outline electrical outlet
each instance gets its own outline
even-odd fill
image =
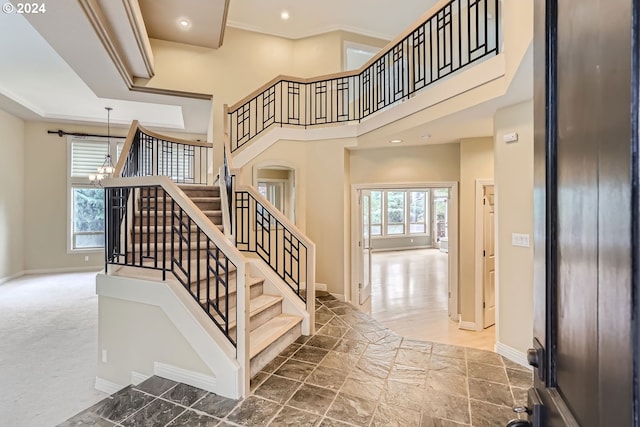
[[[89,261],[89,256],[88,255],[84,257],[84,261],[87,262]]]
[[[102,361],[103,363],[107,363],[108,358],[107,357],[107,351],[108,350],[104,349],[102,351]]]

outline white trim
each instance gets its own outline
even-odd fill
[[[33,269],[23,271],[24,275],[52,274],[72,273],[77,272],[94,272],[97,274],[104,270],[103,269],[104,264],[105,263],[101,262],[100,266],[75,267],[58,268],[42,269]]]
[[[132,371],[131,374],[131,382],[133,385],[137,385],[152,377],[149,375],[143,374],[136,371]]]
[[[434,246],[421,245],[419,246],[411,246],[391,247],[387,248],[371,249],[372,254],[373,253],[380,253],[390,251],[400,251],[409,250],[430,249],[439,249]]]
[[[474,322],[464,321],[460,318],[459,322],[458,329],[465,330],[476,331],[476,323]]]
[[[346,300],[345,294],[344,296],[343,294],[329,293],[337,299],[342,302],[345,302]]]
[[[507,345],[500,342],[496,342],[495,347],[495,352],[508,359],[515,363],[527,368],[527,369],[532,370],[532,367],[529,365],[526,354],[519,351]]]
[[[1,285],[14,279],[16,279],[25,275],[25,273],[24,271],[20,271],[20,272],[1,278],[0,279],[0,285]]]
[[[435,105],[472,91],[492,82],[500,83],[505,79],[506,65],[504,52],[450,76],[428,90],[421,91],[414,96],[359,123],[310,128],[272,127],[259,138],[252,143],[233,154],[234,168],[242,168],[261,153],[279,140],[309,141],[331,139],[343,139],[356,138],[415,114]],[[495,99],[501,96],[504,92],[499,91],[487,98]],[[356,140],[351,146],[358,145]]]
[[[95,389],[111,395],[126,387],[126,385],[121,385],[107,380],[96,376],[95,381],[94,387]]]
[[[291,175],[290,179],[282,180],[277,180],[284,183],[285,183],[283,197],[283,206],[284,210],[282,212],[292,223],[296,224],[296,208],[297,200],[296,187],[299,177],[299,171],[295,164],[285,160],[276,160],[268,160],[259,162],[253,165],[252,170],[252,176],[251,180],[253,187],[258,188],[258,173],[260,169],[277,169],[286,171]],[[243,184],[239,180],[238,184]]]
[[[316,282],[315,287],[316,290],[319,291],[323,291],[327,292],[328,290],[328,285],[324,283],[320,283]]]
[[[459,242],[458,181],[431,181],[428,182],[369,183],[359,184],[351,184],[351,286],[345,282],[345,296],[350,295],[346,300],[359,307],[355,300],[359,278],[359,262],[358,238],[359,222],[358,191],[362,190],[391,189],[441,188],[449,188],[448,226],[449,232],[449,249],[448,253],[449,261],[449,289],[451,296],[448,309],[450,318],[455,320],[459,319],[459,279],[458,275],[459,257]]]
[[[213,393],[217,393],[217,382],[216,377],[188,370],[171,365],[159,362],[154,362],[154,374],[158,376],[206,390]]]
[[[484,186],[493,185],[495,194],[495,185],[493,179],[476,179],[475,182],[475,265],[475,331],[482,331],[484,327],[484,317],[483,302],[484,298],[483,291],[483,258],[482,253],[483,251],[484,225],[483,221],[484,217],[483,200],[484,196]],[[494,233],[497,228],[494,225]],[[494,239],[497,241],[497,234]],[[496,302],[496,312],[498,309]],[[495,213],[494,215],[494,223],[495,221]]]

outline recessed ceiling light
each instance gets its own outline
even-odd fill
[[[427,139],[431,138],[431,134],[427,133],[422,135],[422,139]]]
[[[288,20],[290,17],[289,12],[285,10],[281,12],[281,16],[280,14],[282,20]]]
[[[393,143],[395,143],[393,144],[400,143],[403,141],[401,139],[393,139],[388,142]]]
[[[190,26],[192,25],[190,20],[186,18],[181,18],[178,20],[178,24],[180,28],[186,30],[192,27]]]

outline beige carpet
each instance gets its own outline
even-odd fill
[[[73,273],[67,274],[25,276],[0,285],[0,426],[25,427],[43,427],[54,426],[105,397],[107,395],[94,389],[97,358],[97,322],[98,306],[95,291],[95,273]]]

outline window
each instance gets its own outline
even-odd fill
[[[430,235],[430,210],[431,190],[425,189],[415,189],[407,190],[392,189],[388,190],[371,190],[371,235],[380,237],[395,236]]]
[[[283,213],[284,213],[284,182],[280,181],[258,181],[258,189],[259,193],[269,201],[275,207]]]
[[[371,235],[374,236],[378,236],[382,235],[382,220],[383,216],[382,209],[383,206],[382,201],[382,191],[371,191],[371,219],[370,217]]]
[[[95,174],[97,170],[104,162],[106,154],[110,153],[115,164],[123,146],[122,142],[117,143],[113,141],[109,144],[105,139],[96,139],[92,140],[72,137],[69,143],[69,204],[70,208],[69,245],[69,250],[92,250],[104,247],[104,213],[105,209],[104,202],[104,189],[92,186],[89,181],[89,175]]]
[[[448,237],[448,225],[447,221],[448,213],[448,203],[449,193],[448,189],[436,189],[434,192],[434,204],[435,226],[435,233],[438,240]]]
[[[409,217],[410,228],[409,232],[412,234],[417,233],[423,234],[427,232],[428,211],[427,209],[428,191],[411,191],[409,194]]]
[[[405,191],[386,191],[387,199],[387,234],[392,235],[405,234],[405,225],[406,221],[405,214]]]

